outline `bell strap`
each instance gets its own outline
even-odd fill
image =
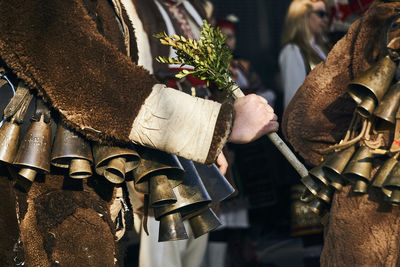
[[[33,97],[33,96],[23,82],[19,82],[17,89],[14,96],[12,98],[4,110],[4,118],[6,119],[11,118],[16,122],[21,124],[25,115],[29,105]]]

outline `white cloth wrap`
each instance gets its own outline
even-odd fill
[[[203,163],[205,162],[210,148],[217,119],[221,107],[220,103],[191,96],[179,91],[157,83],[153,88],[152,92],[145,101],[133,123],[129,138],[135,143],[145,146],[154,148],[178,155],[188,159]]]

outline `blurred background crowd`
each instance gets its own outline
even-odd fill
[[[199,255],[187,254],[188,260],[175,267],[227,267],[252,266],[257,267],[290,266],[307,267],[319,266],[319,256],[322,246],[322,227],[319,218],[310,213],[298,202],[302,189],[297,174],[267,138],[263,137],[255,142],[244,145],[227,144],[223,152],[229,164],[226,176],[236,190],[234,194],[215,208],[223,225],[202,238],[203,245],[201,249],[189,248],[197,251]],[[227,37],[227,45],[232,49],[234,57],[231,63],[231,71],[236,82],[246,94],[253,93],[261,95],[266,98],[280,118],[288,104],[308,73],[319,63],[325,59],[330,49],[347,31],[351,24],[365,12],[373,1],[369,0],[232,0],[216,0],[208,1],[190,1],[194,7],[201,6],[204,14],[199,14],[207,17],[211,24],[219,28]],[[192,24],[197,21],[190,9],[182,10],[181,6],[188,8],[183,1],[166,0],[159,2],[159,8],[165,20],[175,25],[176,33],[195,38],[198,32]],[[159,69],[154,65],[154,73],[169,85],[194,95],[206,98],[215,98],[202,82],[190,78],[180,81],[174,79],[174,70]],[[140,236],[130,236],[128,252],[125,261],[125,266],[158,267],[143,257]],[[154,257],[168,245],[162,244],[151,250],[149,258]],[[193,20],[183,19],[189,15]],[[196,261],[191,255],[201,258]]]

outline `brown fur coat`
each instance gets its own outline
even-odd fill
[[[348,32],[332,49],[325,62],[317,66],[309,75],[290,103],[284,115],[282,128],[286,137],[300,155],[313,164],[318,164],[322,156],[319,151],[331,144],[337,143],[344,135],[356,105],[346,93],[348,82],[375,63],[379,55],[379,41],[382,36],[382,29],[386,19],[396,13],[395,9],[400,7],[400,3],[384,3],[376,0],[366,14],[359,20],[354,23]],[[400,209],[385,203],[381,193],[369,188],[369,194],[361,195],[352,194],[348,185],[341,193],[335,194],[332,204],[329,221],[325,229],[325,241],[321,259],[321,266],[400,266]]]

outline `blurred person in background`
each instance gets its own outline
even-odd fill
[[[282,48],[279,57],[279,63],[281,75],[281,82],[283,87],[284,101],[284,107],[286,107],[297,90],[303,82],[307,74],[319,63],[325,59],[330,47],[330,45],[326,36],[328,28],[328,15],[325,2],[321,0],[295,0],[291,2],[286,15],[282,38]]]

